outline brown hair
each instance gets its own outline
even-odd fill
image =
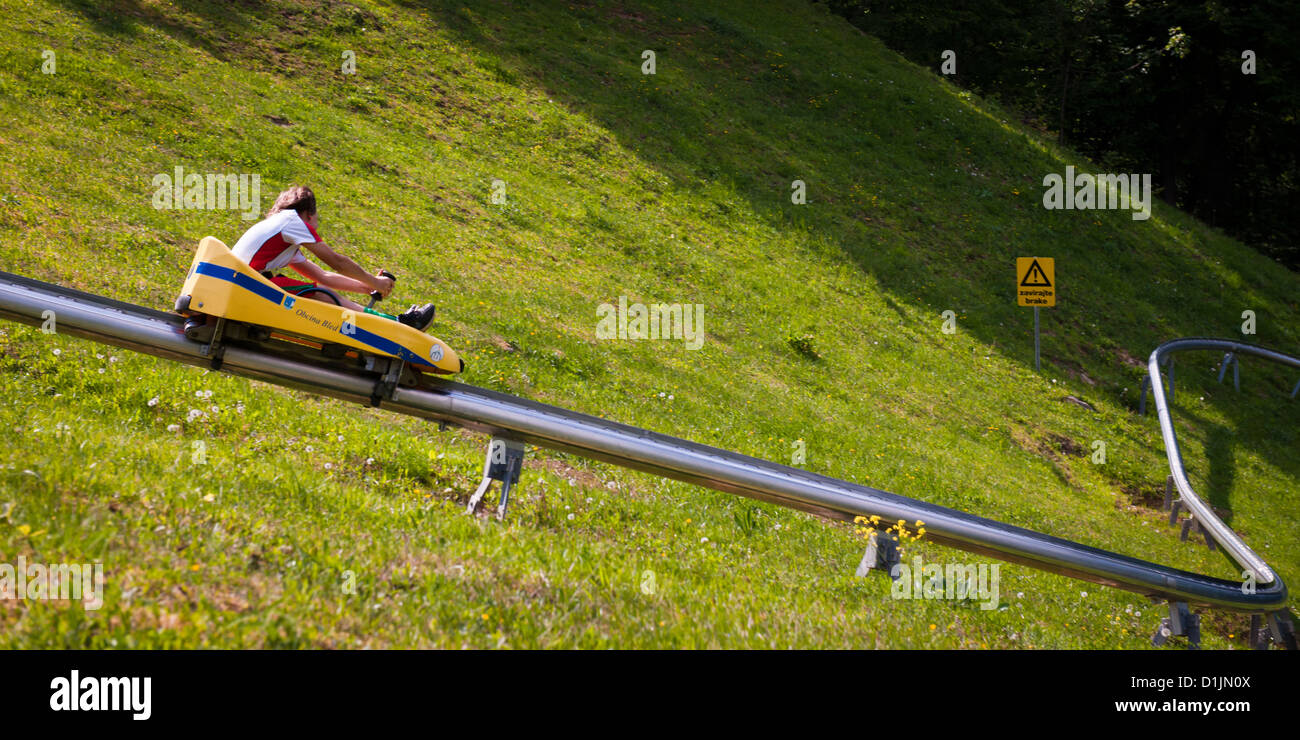
[[[296,211],[301,217],[317,213],[316,201],[313,191],[307,186],[291,186],[279,194],[267,214],[268,217],[281,211],[291,209]]]

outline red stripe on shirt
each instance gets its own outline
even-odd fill
[[[283,237],[278,231],[274,236],[267,240],[257,251],[249,261],[250,267],[259,271],[264,270],[266,265],[292,246]]]

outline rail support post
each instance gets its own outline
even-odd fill
[[[1294,651],[1299,649],[1293,623],[1287,610],[1279,610],[1272,612],[1268,615],[1269,631],[1273,641],[1284,649]]]
[[[1258,650],[1266,650],[1274,643],[1287,650],[1296,650],[1297,646],[1293,623],[1287,610],[1279,610],[1272,613],[1251,615],[1250,644],[1251,649]]]
[[[510,491],[519,482],[524,454],[524,443],[498,437],[493,437],[490,442],[485,460],[482,481],[470,499],[466,511],[469,515],[476,513],[481,505],[484,497],[494,480],[501,481],[500,501],[497,510],[497,519],[504,519],[507,509]]]
[[[1233,381],[1235,390],[1240,392],[1239,361],[1234,352],[1225,353],[1218,377],[1218,383],[1223,383],[1229,365],[1231,365],[1233,370]]]
[[[894,566],[901,564],[901,556],[899,552],[897,538],[891,533],[876,533],[871,534],[863,557],[855,573],[856,577],[865,577],[873,570],[884,573],[894,580],[899,579],[899,572]]]
[[[1270,644],[1270,636],[1268,627],[1265,622],[1263,614],[1251,614],[1251,624],[1249,636],[1249,645],[1252,650],[1267,650]]]
[[[1189,649],[1200,649],[1200,616],[1191,612],[1189,606],[1186,602],[1170,602],[1169,607],[1169,616],[1162,618],[1160,625],[1152,638],[1152,644],[1156,646],[1164,646],[1170,637],[1177,636],[1187,637]]]
[[[1175,397],[1175,377],[1174,358],[1171,354],[1168,359],[1167,368],[1168,404],[1172,407]]]

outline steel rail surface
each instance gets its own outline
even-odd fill
[[[887,521],[924,521],[927,540],[1086,581],[1140,593],[1156,599],[1188,602],[1247,612],[1266,612],[1286,605],[1287,589],[1278,577],[1247,594],[1239,581],[1220,579],[1163,566],[868,487],[452,381],[433,380],[424,388],[398,388],[382,408],[583,456],[840,520],[876,515]],[[39,326],[48,310],[54,312],[56,331],[203,367],[209,363],[199,345],[185,338],[179,316],[0,272],[0,316]],[[368,403],[377,378],[358,372],[329,367],[232,344],[225,349],[222,371],[358,403]]]
[[[1270,584],[1278,577],[1262,558],[1244,543],[1234,531],[1224,523],[1193,489],[1187,477],[1160,374],[1160,366],[1168,361],[1175,353],[1202,350],[1224,351],[1238,355],[1250,355],[1300,369],[1300,359],[1267,348],[1226,339],[1204,338],[1182,338],[1163,343],[1151,353],[1148,364],[1149,383],[1159,420],[1172,476],[1182,502],[1191,512],[1194,518],[1239,566],[1251,572],[1259,583]]]

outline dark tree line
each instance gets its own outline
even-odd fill
[[[997,99],[1114,172],[1150,172],[1159,197],[1244,240],[1292,269],[1300,268],[1300,180],[1297,176],[1300,126],[1300,3],[1290,0],[934,0],[825,0],[830,8],[916,63],[938,69],[944,50],[956,52],[955,82]],[[1243,74],[1246,51],[1254,52],[1254,74]]]

